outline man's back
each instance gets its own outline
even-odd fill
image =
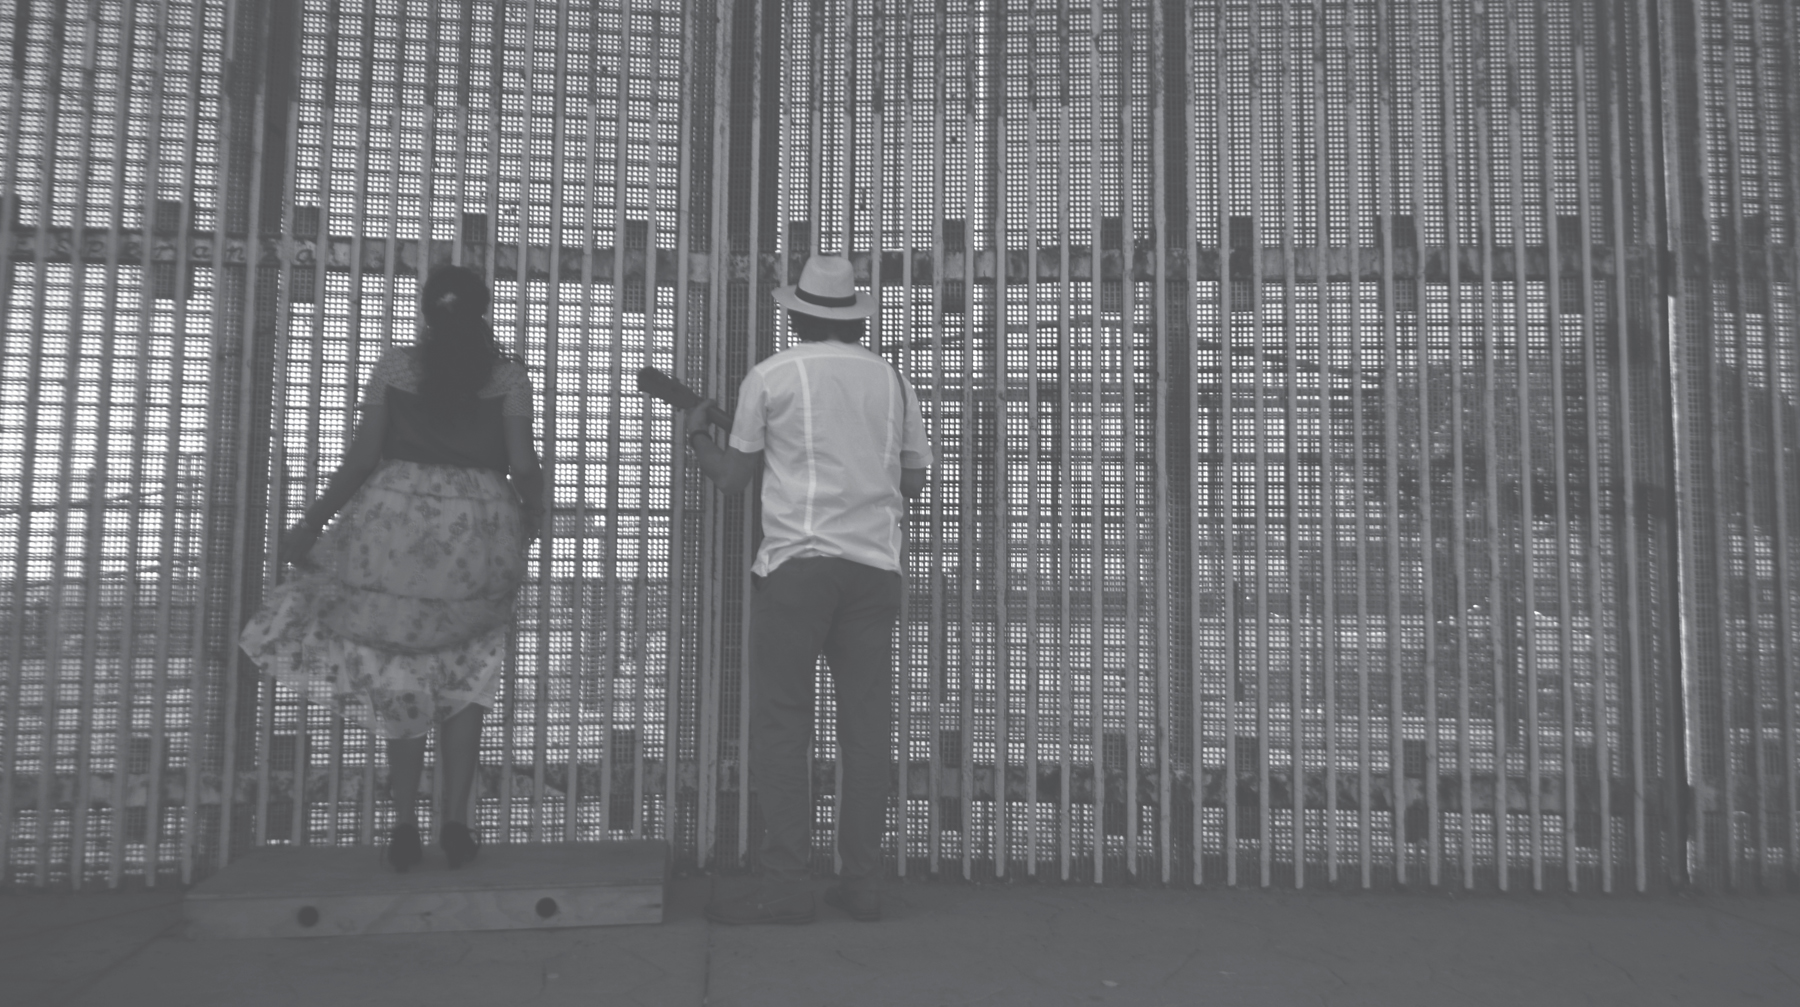
[[[837,556],[888,571],[899,568],[902,468],[925,468],[933,460],[916,397],[886,361],[859,345],[827,340],[798,343],[753,367],[742,386],[730,442],[740,452],[764,451],[763,520],[765,537],[753,571],[763,576],[795,555]]]

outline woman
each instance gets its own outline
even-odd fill
[[[267,672],[387,740],[390,794],[397,814],[385,858],[399,872],[423,861],[416,806],[427,732],[437,724],[444,782],[440,843],[453,869],[475,857],[480,843],[469,825],[468,806],[484,710],[493,704],[503,670],[517,589],[525,576],[525,545],[534,538],[544,490],[532,443],[532,391],[524,364],[498,350],[485,315],[492,297],[482,280],[468,269],[447,265],[433,270],[420,294],[425,327],[417,346],[392,348],[380,360],[359,404],[363,417],[344,459],[323,493],[281,537],[278,556],[300,570],[275,590],[241,635],[241,645]]]

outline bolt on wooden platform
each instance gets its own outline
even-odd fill
[[[199,938],[297,937],[644,924],[662,923],[668,865],[668,846],[660,840],[589,843],[488,845],[474,862],[456,871],[447,870],[438,850],[430,849],[425,863],[402,875],[382,864],[380,847],[265,847],[250,854],[194,887],[183,901],[189,936]]]

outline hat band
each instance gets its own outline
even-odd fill
[[[837,308],[854,307],[857,302],[856,296],[852,294],[847,296],[837,297],[815,294],[797,286],[796,291],[797,296],[802,300],[818,306]]]

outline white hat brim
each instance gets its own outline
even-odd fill
[[[778,304],[790,311],[830,320],[853,320],[867,318],[875,312],[875,301],[871,294],[863,291],[855,291],[856,302],[853,306],[837,307],[824,306],[805,301],[797,296],[797,284],[775,288],[771,295]]]

